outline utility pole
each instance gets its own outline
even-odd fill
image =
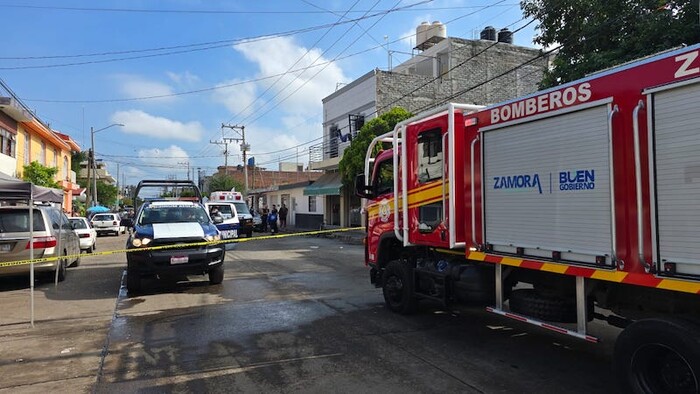
[[[87,173],[86,196],[86,209],[91,207],[92,198],[91,191],[91,175],[92,161],[91,163],[92,157],[92,149],[88,149],[87,166]]]
[[[242,152],[243,164],[245,188],[245,193],[246,197],[248,192],[249,186],[248,182],[247,161],[247,151],[249,150],[249,146],[246,144],[245,137],[245,125],[226,125],[222,123],[221,127],[222,129],[222,134],[224,128],[228,128],[234,130],[239,134],[241,138],[228,138],[231,140],[238,141],[242,142],[240,146]],[[240,130],[240,132],[237,131]],[[225,140],[227,139],[223,138]]]
[[[187,167],[187,179],[189,182],[190,178],[190,162],[188,161],[184,162],[178,162],[178,164],[182,165],[186,165]]]
[[[224,139],[221,141],[211,141],[210,139],[210,144],[223,145],[224,147],[225,168],[225,174],[227,174],[228,168],[228,142]]]

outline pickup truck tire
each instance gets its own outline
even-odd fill
[[[566,323],[575,323],[577,318],[576,313],[576,306],[575,299],[571,299],[542,294],[533,289],[519,289],[514,291],[510,294],[509,301],[510,310],[523,315],[546,321]],[[589,322],[593,318],[594,305],[591,299],[587,303],[588,312],[587,314]]]
[[[619,335],[615,344],[614,357],[614,367],[620,388],[623,392],[638,393],[700,393],[700,325],[682,318],[672,318],[653,318],[636,321],[630,325]]]
[[[142,290],[142,279],[140,273],[134,270],[127,269],[127,273],[126,277],[127,281],[127,289],[130,296],[134,295],[138,293]]]
[[[209,279],[210,284],[214,285],[221,284],[224,278],[224,271],[223,264],[221,264],[217,266],[210,269],[208,273]]]
[[[383,286],[382,286],[385,302],[388,308],[394,312],[402,314],[410,314],[416,311],[417,301],[414,292],[415,285],[413,281],[412,269],[404,259],[394,260],[389,262],[383,274]]]

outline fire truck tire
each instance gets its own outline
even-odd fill
[[[383,286],[382,286],[385,302],[388,308],[394,312],[402,314],[409,314],[414,313],[417,305],[417,300],[414,294],[414,284],[412,278],[411,268],[405,260],[394,260],[389,262],[383,274]]]
[[[619,385],[623,392],[636,393],[700,393],[700,325],[680,318],[651,318],[637,321],[628,326],[617,338],[614,353],[614,366]]]
[[[519,289],[514,291],[510,294],[509,303],[511,311],[527,316],[546,321],[566,323],[576,323],[576,305],[574,300],[553,296],[540,294],[535,289]],[[591,299],[587,304],[589,321],[593,318],[594,305]]]

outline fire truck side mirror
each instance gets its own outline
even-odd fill
[[[371,186],[367,186],[365,180],[365,174],[360,174],[356,176],[355,183],[355,193],[358,197],[363,198],[370,199],[374,197],[374,194]]]

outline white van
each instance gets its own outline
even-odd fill
[[[233,239],[238,238],[239,228],[240,224],[238,215],[234,204],[230,202],[206,202],[205,206],[210,215],[213,210],[217,209],[220,216],[222,216],[224,220],[222,223],[216,224],[217,229],[219,229],[222,239]]]

